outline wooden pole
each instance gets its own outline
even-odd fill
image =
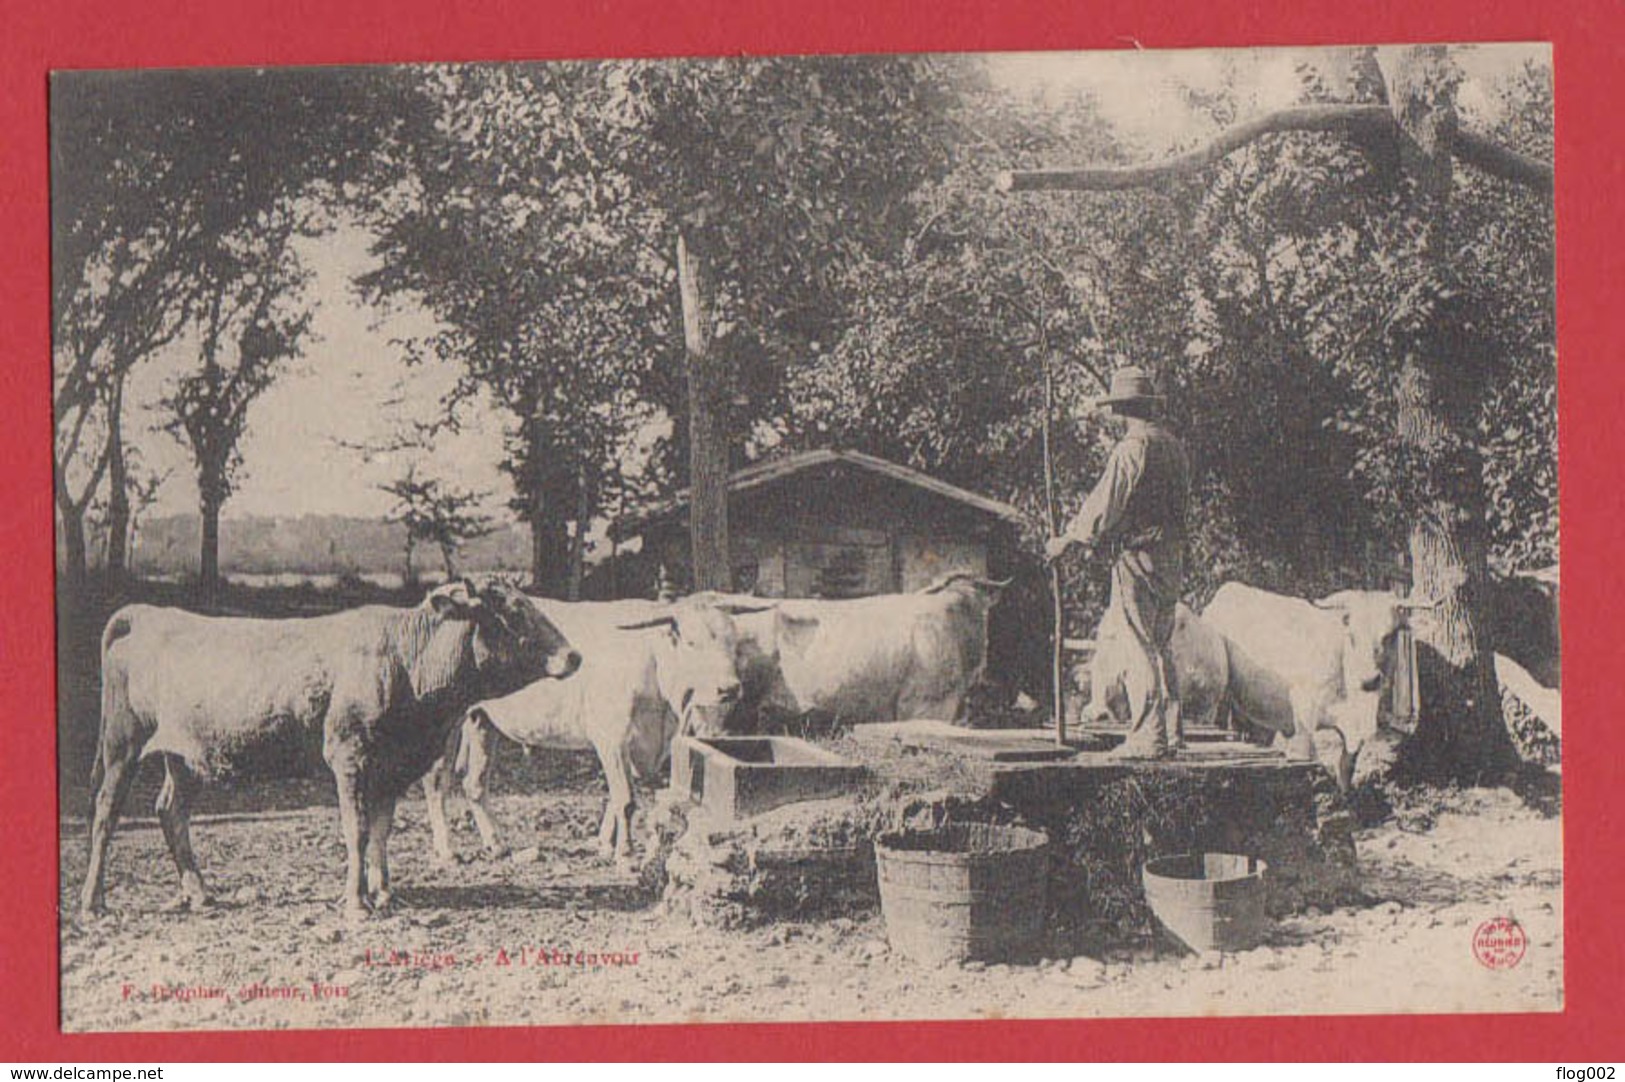
[[[1048,562],[1052,600],[1052,694],[1056,741],[1059,746],[1067,746],[1065,706],[1064,651],[1064,602],[1059,562]],[[1054,396],[1053,372],[1046,340],[1040,346],[1044,393],[1041,439],[1044,474],[1047,528],[1051,537],[1058,535],[1060,529],[1058,504],[1056,498],[1051,430]]]
[[[677,260],[684,330],[689,418],[691,585],[694,590],[728,590],[732,588],[728,543],[727,502],[728,464],[728,438],[721,413],[720,378],[711,331],[712,301],[708,262],[683,231],[678,231]]]

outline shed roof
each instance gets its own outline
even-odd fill
[[[732,473],[728,482],[729,495],[771,486],[815,467],[835,464],[852,466],[923,490],[995,518],[1017,524],[1025,523],[1025,517],[1013,506],[950,484],[913,469],[872,455],[850,450],[818,449],[752,465]],[[616,520],[610,531],[618,538],[637,536],[649,528],[682,514],[688,506],[690,493],[686,488],[672,498]]]

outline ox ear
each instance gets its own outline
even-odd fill
[[[1347,625],[1350,621],[1350,612],[1348,607],[1350,591],[1340,591],[1323,598],[1310,600],[1311,605],[1318,609],[1339,615],[1343,624]]]
[[[426,600],[430,607],[438,614],[447,619],[472,619],[476,610],[483,605],[481,598],[475,593],[467,580],[455,580],[438,587],[428,594]]]

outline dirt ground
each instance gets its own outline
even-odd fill
[[[390,850],[399,906],[394,914],[351,929],[334,907],[344,866],[329,782],[266,783],[208,796],[192,833],[218,905],[198,913],[164,912],[175,893],[173,869],[151,812],[127,822],[115,839],[108,890],[111,915],[83,929],[62,925],[62,1018],[66,1030],[202,1029],[1308,1013],[1557,1010],[1563,1002],[1561,820],[1531,808],[1508,790],[1433,792],[1399,801],[1391,818],[1357,837],[1368,906],[1305,913],[1277,923],[1264,947],[1205,959],[1159,943],[1025,966],[918,967],[888,951],[880,915],[734,932],[698,928],[664,908],[635,875],[598,862],[593,844],[604,793],[590,754],[538,753],[524,764],[530,783],[493,801],[516,849],[535,847],[535,860],[433,864],[423,800],[415,793],[401,804]],[[1516,965],[1491,969],[1474,957],[1473,932],[1494,917],[1513,917],[1527,934],[1527,948]],[[86,862],[84,820],[67,818],[60,861],[62,912],[72,914]],[[471,824],[460,820],[456,838],[468,850],[477,845]],[[150,809],[151,777],[133,810]]]

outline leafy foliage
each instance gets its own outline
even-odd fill
[[[205,311],[231,247],[295,200],[329,195],[351,182],[372,141],[392,126],[387,119],[371,112],[373,75],[365,70],[283,70],[248,71],[74,72],[53,78],[51,109],[53,244],[54,397],[57,507],[69,543],[69,577],[84,577],[83,514],[106,480],[119,486],[125,479],[107,464],[120,438],[119,391],[131,368],[177,340]],[[302,228],[321,229],[324,221],[311,202],[302,217]],[[109,493],[103,502],[122,505],[124,493]]]
[[[591,518],[671,486],[675,441],[666,439],[640,477],[623,470],[635,438],[670,417],[681,440],[682,400],[674,265],[676,222],[683,221],[701,238],[720,286],[712,308],[719,348],[729,360],[731,419],[743,431],[780,406],[778,373],[806,341],[825,336],[840,303],[832,288],[846,253],[897,234],[898,205],[924,168],[913,154],[874,155],[876,145],[932,147],[926,133],[932,105],[922,61],[824,60],[440,67],[408,78],[407,135],[388,153],[374,222],[382,266],[360,282],[368,296],[418,299],[439,317],[444,329],[411,346],[414,359],[434,355],[459,361],[464,376],[446,418],[456,424],[456,402],[489,390],[515,417],[505,468],[516,484],[515,506],[539,537],[537,579],[558,588],[566,518],[579,541]]]
[[[440,551],[448,580],[457,576],[455,558],[465,543],[490,534],[494,528],[490,518],[477,510],[486,495],[460,489],[435,478],[418,478],[415,464],[400,478],[379,487],[398,500],[386,518],[404,527],[406,536],[406,581],[409,586],[416,581],[411,557],[417,544],[433,544]]]
[[[298,355],[309,330],[312,314],[300,301],[310,276],[289,245],[300,218],[285,205],[260,216],[243,231],[220,239],[204,254],[198,287],[198,325],[201,359],[200,368],[179,378],[163,406],[173,415],[166,427],[191,447],[197,464],[200,496],[205,506],[217,511],[231,495],[241,463],[240,440],[247,426],[249,405],[270,387],[284,362]]]

